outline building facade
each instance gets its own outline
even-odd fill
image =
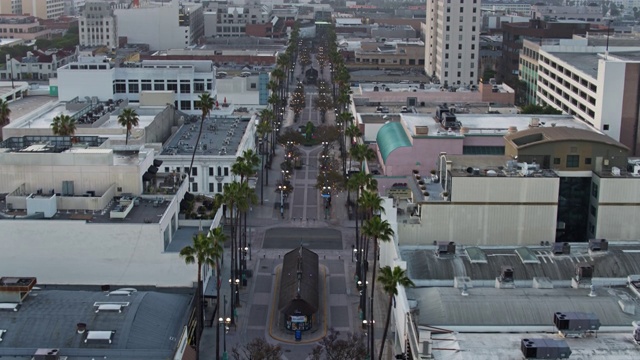
[[[582,21],[573,21],[555,22],[533,19],[528,22],[514,23],[502,23],[502,29],[503,33],[502,56],[497,75],[499,79],[512,85],[517,81],[519,66],[519,55],[524,40],[537,41],[544,39],[554,38],[558,39],[563,38],[572,38],[573,35],[583,35],[590,29],[590,24]]]
[[[148,44],[151,50],[162,50],[174,48],[183,48],[196,43],[204,34],[204,25],[202,4],[196,3],[180,3],[175,0],[168,3],[158,3],[154,2],[144,3],[138,7],[126,8],[118,8],[113,11],[117,21],[117,36],[124,42],[132,44]]]
[[[36,50],[27,52],[26,56],[20,56],[8,59],[7,64],[4,68],[0,69],[0,79],[4,80],[8,80],[12,78],[15,80],[46,80],[57,77],[57,69],[62,66],[71,62],[77,61],[78,57],[78,48],[70,50],[60,50],[53,52],[44,52]]]
[[[139,102],[144,92],[166,92],[167,98],[178,109],[190,114],[201,113],[198,104],[198,97],[205,92],[209,92],[214,99],[217,95],[215,80],[215,68],[212,61],[196,60],[186,61],[148,60],[119,64],[110,63],[106,58],[92,57],[80,57],[77,62],[65,65],[58,69],[58,77],[57,82],[59,99],[63,101],[69,101],[77,97],[97,97],[100,101],[124,99],[134,102]],[[88,78],[92,79],[93,86],[87,88],[86,83]]]
[[[356,64],[375,64],[389,66],[414,66],[422,68],[425,62],[424,55],[424,43],[421,41],[389,41],[385,42],[361,42],[361,49],[354,51],[355,60]]]
[[[35,17],[46,19],[51,19],[56,18],[65,14],[65,0],[23,0],[21,8],[23,14],[28,14]]]
[[[631,155],[635,156],[640,153],[640,144],[638,127],[640,123],[640,52],[617,53],[613,54],[591,53],[557,53],[541,50],[539,54],[538,67],[539,65],[536,96],[540,105],[548,105],[583,120],[612,138],[620,141],[631,150]]]
[[[38,19],[32,16],[14,15],[0,15],[0,38],[7,39],[21,39],[29,41],[39,39],[47,39],[51,37],[52,31],[39,23]]]
[[[117,31],[117,24],[113,9],[109,3],[105,2],[89,2],[86,5],[79,19],[79,41],[81,46],[93,47],[104,46],[113,49],[118,46]]]
[[[480,73],[478,66],[479,39],[481,23],[480,0],[455,1],[447,0],[428,0],[425,30],[425,71],[427,75],[436,78],[443,84],[455,85],[476,84]]]

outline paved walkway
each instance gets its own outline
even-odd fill
[[[237,310],[237,322],[225,335],[222,327],[218,327],[216,320],[210,328],[214,306],[207,307],[205,326],[201,342],[201,360],[216,360],[216,330],[220,329],[220,353],[222,358],[225,340],[230,359],[232,347],[248,343],[252,339],[261,337],[274,344],[278,344],[283,348],[285,360],[305,360],[329,327],[344,333],[362,331],[358,310],[359,294],[354,282],[355,267],[351,245],[355,243],[355,221],[349,220],[346,205],[346,193],[333,194],[331,212],[326,220],[319,191],[315,187],[317,172],[317,156],[321,148],[300,148],[306,160],[303,168],[295,171],[291,180],[294,186],[294,192],[287,201],[291,204],[283,219],[274,205],[280,201],[280,195],[276,188],[281,172],[279,165],[283,160],[283,147],[277,146],[272,168],[268,173],[269,185],[264,182],[261,189],[261,178],[256,183],[256,193],[263,196],[263,205],[253,205],[248,215],[248,241],[252,246],[246,268],[253,271],[253,277],[248,279],[247,287],[240,287],[240,306]],[[285,330],[279,324],[275,307],[278,282],[277,271],[282,262],[282,256],[292,249],[281,249],[263,248],[266,231],[275,227],[291,229],[300,228],[330,228],[340,230],[342,245],[334,249],[312,249],[320,256],[320,263],[324,271],[324,293],[320,302],[325,311],[322,315],[323,321],[314,330],[303,334],[303,341],[299,343],[294,342],[293,333]],[[233,292],[228,281],[230,277],[230,260],[223,263],[220,299],[221,315],[229,317],[230,297]],[[374,309],[376,322],[376,339],[381,339],[386,311],[385,303],[377,298]],[[285,125],[294,126],[292,111],[286,111]],[[327,115],[326,124],[335,124],[335,115],[331,110]],[[225,251],[225,260],[230,258],[228,247]],[[325,70],[323,76],[329,78],[330,72]],[[295,73],[300,76],[298,67]]]

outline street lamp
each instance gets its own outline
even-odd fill
[[[248,252],[249,255],[249,260],[251,260],[251,253],[249,252],[250,248],[248,244],[244,249],[245,255],[245,259]]]
[[[227,360],[228,356],[226,348],[226,335],[230,329],[229,325],[230,325],[231,320],[229,317],[225,318],[221,317],[217,320],[219,320],[219,324],[220,326],[224,326],[223,339],[223,360]]]
[[[357,253],[358,251],[359,250],[354,247],[356,246],[352,244],[352,262],[354,262],[354,257]]]
[[[239,291],[240,279],[236,278],[235,280],[236,288],[236,293],[235,291],[236,297],[236,308],[241,306],[240,302]]]
[[[280,190],[280,208],[281,218],[284,219],[284,193],[287,189],[286,185],[278,185],[278,189]]]
[[[363,320],[362,323],[363,329],[367,330],[368,348],[369,359],[373,359],[374,353],[372,332],[375,325],[375,320],[369,320],[371,321]]]

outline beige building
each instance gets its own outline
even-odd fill
[[[0,14],[29,15],[43,19],[52,19],[57,18],[62,15],[64,15],[65,7],[65,0],[0,0]]]
[[[47,39],[51,37],[52,31],[41,25],[36,17],[19,15],[0,15],[0,38],[7,39],[20,39],[29,41],[39,39]]]
[[[424,66],[425,57],[424,48],[424,43],[421,41],[390,41],[386,42],[362,42],[360,49],[354,52],[356,64],[373,64],[388,65],[411,66]]]
[[[58,17],[64,14],[65,4],[64,0],[22,0],[22,14],[28,14],[39,18],[48,19],[53,19]]]
[[[595,131],[538,124],[530,129],[505,135],[505,155],[440,155],[437,172],[439,183],[429,185],[428,189],[432,194],[428,201],[413,203],[397,202],[398,214],[398,236],[400,245],[425,245],[441,241],[454,242],[464,245],[533,245],[558,242],[584,242],[590,239],[604,238],[614,241],[637,241],[640,237],[640,229],[629,219],[636,219],[640,214],[640,160],[627,158],[628,148],[607,136]]]

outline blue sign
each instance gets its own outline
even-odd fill
[[[322,194],[320,195],[324,198],[329,198],[332,196],[329,194]]]
[[[296,330],[295,333],[295,341],[301,341],[302,335],[302,334],[301,330]]]

